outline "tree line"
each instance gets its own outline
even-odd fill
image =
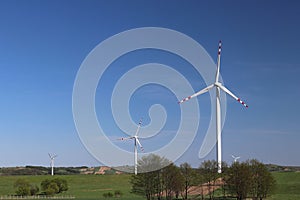
[[[51,167],[35,166],[26,166],[24,167],[4,167],[0,168],[0,174],[3,175],[7,176],[14,175],[46,175],[51,174]],[[75,175],[80,174],[82,169],[86,169],[89,167],[83,166],[79,167],[55,167],[55,174],[58,175]]]
[[[270,194],[275,185],[275,180],[264,164],[256,160],[249,160],[245,162],[235,162],[230,166],[223,162],[223,171],[221,174],[217,173],[217,162],[213,160],[204,161],[197,169],[193,168],[188,163],[184,163],[179,166],[174,165],[173,163],[166,159],[153,154],[148,155],[150,156],[142,157],[138,163],[138,170],[146,169],[150,169],[154,166],[164,166],[163,163],[170,163],[169,165],[160,169],[132,176],[131,180],[132,190],[133,193],[144,196],[148,200],[160,200],[164,199],[169,200],[181,198],[182,199],[188,199],[192,197],[189,193],[190,189],[195,188],[198,194],[194,194],[193,198],[208,199],[235,199],[240,200],[250,198],[257,200],[265,199]],[[216,196],[215,191],[218,187],[218,193]]]

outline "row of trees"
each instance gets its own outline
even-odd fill
[[[41,182],[41,190],[43,191],[42,194],[47,195],[52,195],[60,193],[68,190],[68,184],[66,180],[60,178],[56,178],[54,179],[46,179]],[[29,196],[36,195],[39,193],[40,189],[37,185],[33,184],[31,184],[28,180],[24,179],[19,179],[14,183],[14,187],[16,190],[16,195],[21,196]]]
[[[251,160],[246,162],[240,163],[234,163],[228,170],[226,174],[225,178],[228,188],[231,193],[236,195],[237,199],[240,200],[250,197],[255,200],[259,199],[261,200],[267,197],[271,192],[275,185],[275,180],[264,164],[259,162],[256,160]]]
[[[139,162],[138,168],[141,172],[142,169],[151,169],[153,165],[157,169],[158,165],[165,166],[166,161],[170,163],[169,165],[157,170],[145,173],[140,173],[136,176],[132,176],[131,182],[132,186],[132,192],[146,197],[147,200],[151,200],[155,199],[160,200],[164,198],[169,200],[180,197],[184,199],[188,199],[188,191],[193,186],[198,186],[199,190],[198,196],[202,199],[206,198],[213,199],[215,198],[214,188],[218,187],[222,193],[223,198],[229,197],[229,196],[237,198],[239,200],[247,198],[260,199],[266,198],[270,193],[275,184],[275,181],[271,174],[267,169],[265,165],[255,160],[251,160],[240,163],[238,162],[234,163],[229,167],[223,162],[223,174],[217,174],[217,161],[206,161],[201,164],[198,169],[194,169],[187,163],[183,163],[178,167],[165,158],[162,158],[153,154],[142,158]],[[203,190],[204,184],[208,194],[206,195]]]

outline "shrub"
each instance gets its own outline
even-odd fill
[[[36,185],[34,185],[30,184],[28,180],[24,179],[17,179],[15,183],[14,184],[14,188],[16,188],[16,195],[23,196],[35,195],[36,194],[39,192],[39,187]]]
[[[50,183],[45,191],[45,194],[48,195],[53,195],[59,193],[59,188],[55,182],[50,182]]]
[[[59,189],[58,193],[62,193],[61,192],[69,190],[68,189],[68,185],[66,180],[60,178],[56,178],[52,181],[56,183]]]
[[[63,192],[68,190],[68,185],[66,180],[59,178],[54,178],[56,179],[48,180],[50,179],[45,179],[45,180],[41,182],[41,185],[42,189],[46,195],[52,195]]]
[[[14,188],[16,188],[16,194],[21,196],[25,196],[30,195],[30,184],[27,180],[23,179],[17,179],[15,183],[14,184]]]
[[[109,192],[105,193],[103,195],[104,198],[109,198],[113,197],[113,193]]]
[[[39,191],[39,187],[36,185],[31,185],[30,190],[30,194],[32,195],[36,195]]]
[[[123,194],[120,190],[116,190],[114,193],[115,197],[118,198],[122,196]]]

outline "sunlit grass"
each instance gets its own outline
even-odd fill
[[[121,175],[64,175],[54,176],[54,177],[59,177],[67,180],[69,185],[69,190],[61,195],[68,195],[75,196],[79,200],[84,200],[105,199],[102,194],[109,192],[113,193],[118,190],[122,192],[122,197],[118,199],[127,200],[141,200],[146,198],[139,196],[135,195],[130,192],[131,188],[130,179],[131,175],[127,174],[123,174]],[[267,199],[269,200],[293,200],[300,199],[300,172],[272,172],[277,182],[277,186],[272,196]],[[15,195],[15,190],[13,187],[14,182],[18,179],[21,178],[27,179],[30,183],[40,186],[41,181],[48,178],[49,179],[53,177],[46,175],[40,175],[38,176],[0,176],[0,196],[11,195]],[[221,190],[216,191],[216,196],[221,196],[222,194]]]
[[[271,173],[273,174],[277,182],[277,186],[275,190],[273,195],[269,198],[267,199],[276,200],[293,200],[300,199],[300,172],[275,172]]]
[[[124,174],[122,175],[67,175],[53,176],[55,177],[59,177],[67,180],[69,185],[69,190],[61,195],[71,195],[76,197],[76,199],[86,199],[84,200],[93,199],[104,199],[103,194],[109,192],[113,193],[117,190],[121,191],[123,195],[120,199],[135,199],[137,200],[145,198],[135,195],[130,192],[131,189],[130,180],[131,175]],[[49,179],[53,177],[47,176],[41,175],[43,176],[0,176],[0,195],[15,195],[15,190],[13,187],[14,182],[19,178],[23,178],[27,179],[31,183],[40,186],[41,181],[48,178]]]

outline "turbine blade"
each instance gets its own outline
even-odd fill
[[[121,141],[125,140],[129,140],[133,138],[134,137],[128,137],[126,138],[119,138],[116,140],[123,140]]]
[[[179,104],[189,100],[194,97],[198,96],[209,91],[210,89],[214,87],[213,83],[212,85],[209,86],[205,88],[194,94],[190,96],[185,98],[178,102]]]
[[[248,105],[246,103],[236,96],[224,86],[220,84],[216,85],[219,87],[225,92],[231,96],[244,106],[247,108],[248,108]]]
[[[135,135],[136,136],[137,136],[142,123],[142,118],[141,118],[138,125]]]
[[[215,80],[216,83],[219,82],[219,78],[220,68],[220,64],[221,50],[221,41],[219,41],[218,54],[217,64],[217,68]]]
[[[142,151],[144,151],[144,149],[140,142],[138,138],[136,138],[136,141]]]

